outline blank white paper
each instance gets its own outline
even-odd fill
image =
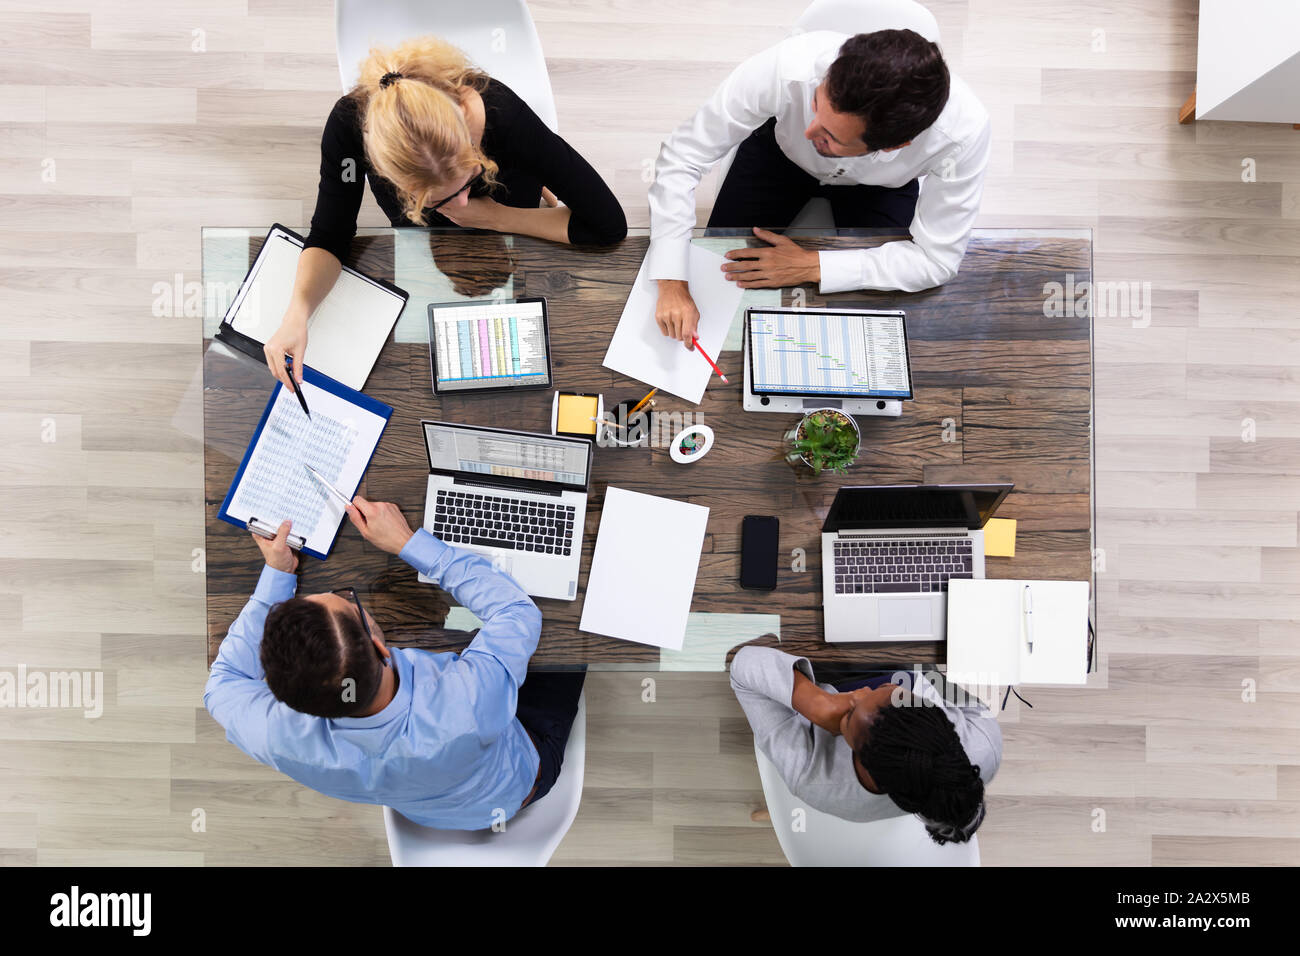
[[[644,259],[603,362],[606,367],[697,404],[701,401],[713,371],[708,362],[696,351],[688,351],[681,342],[663,335],[654,318],[658,294],[657,282],[648,278]],[[690,247],[689,290],[701,315],[697,336],[705,351],[729,377],[742,374],[742,369],[727,370],[721,363],[722,347],[744,291],[725,278],[721,268],[726,258],[692,243]]]
[[[308,321],[308,343],[304,360],[305,364],[360,392],[404,304],[400,297],[360,276],[342,270],[333,288]],[[278,329],[290,300],[301,248],[294,240],[274,232],[269,238],[254,275],[250,275],[230,323],[235,330],[264,344]]]
[[[579,626],[579,630],[672,650],[682,650],[709,512],[706,507],[609,486],[606,493]]]

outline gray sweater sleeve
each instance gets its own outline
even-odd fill
[[[809,661],[769,647],[743,647],[733,658],[730,675],[731,685],[748,719],[757,745],[778,770],[788,786],[794,792],[813,758],[813,725],[792,707],[792,698],[795,666],[811,680],[812,670]]]

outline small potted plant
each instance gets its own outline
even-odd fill
[[[798,426],[784,435],[790,447],[785,459],[792,463],[801,461],[819,475],[822,471],[844,474],[857,457],[860,446],[860,433],[857,425],[852,417],[836,409],[825,408],[813,410],[805,414]]]

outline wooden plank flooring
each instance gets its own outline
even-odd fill
[[[79,710],[0,709],[0,862],[11,864],[386,863],[379,811],[321,798],[242,756],[200,707],[205,671],[201,409],[193,387],[200,360],[198,315],[166,308],[174,284],[199,281],[200,226],[307,222],[314,198],[320,126],[337,92],[331,5],[317,0],[145,0],[127,10],[105,0],[0,3],[0,468],[0,668],[101,670],[104,715],[86,720]],[[980,838],[985,864],[1271,865],[1300,863],[1300,564],[1296,544],[1300,494],[1300,315],[1294,303],[1300,265],[1300,133],[1280,124],[1175,124],[1175,113],[1196,78],[1196,0],[935,0],[948,59],[990,108],[996,135],[980,225],[1006,227],[1094,227],[1096,279],[1136,285],[1141,297],[1096,316],[1098,587],[1101,669],[1088,688],[1037,690],[1003,718],[1007,752]],[[602,673],[589,679],[589,756],[583,808],[555,863],[784,864],[771,828],[748,818],[762,800],[745,720],[721,674],[656,674],[656,702],[642,702],[641,673]],[[562,131],[609,179],[635,226],[648,223],[643,174],[667,130],[686,117],[740,59],[781,38],[803,7],[802,0],[755,0],[740,23],[723,0],[669,0],[651,5],[530,3],[548,59]],[[361,222],[386,224],[368,197]]]

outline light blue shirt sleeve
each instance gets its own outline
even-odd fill
[[[473,703],[476,731],[483,742],[495,739],[515,719],[518,691],[526,676],[528,663],[539,642],[542,618],[540,610],[512,578],[495,568],[490,561],[478,554],[450,547],[425,530],[417,531],[400,552],[401,559],[437,583],[483,623],[477,635],[444,676],[462,680]]]
[[[230,628],[213,663],[204,696],[204,704],[214,719],[225,728],[229,739],[256,759],[267,762],[269,758],[266,735],[271,712],[278,704],[265,682],[260,659],[260,647],[266,618],[272,606],[293,597],[297,586],[297,575],[264,566],[254,593]]]

